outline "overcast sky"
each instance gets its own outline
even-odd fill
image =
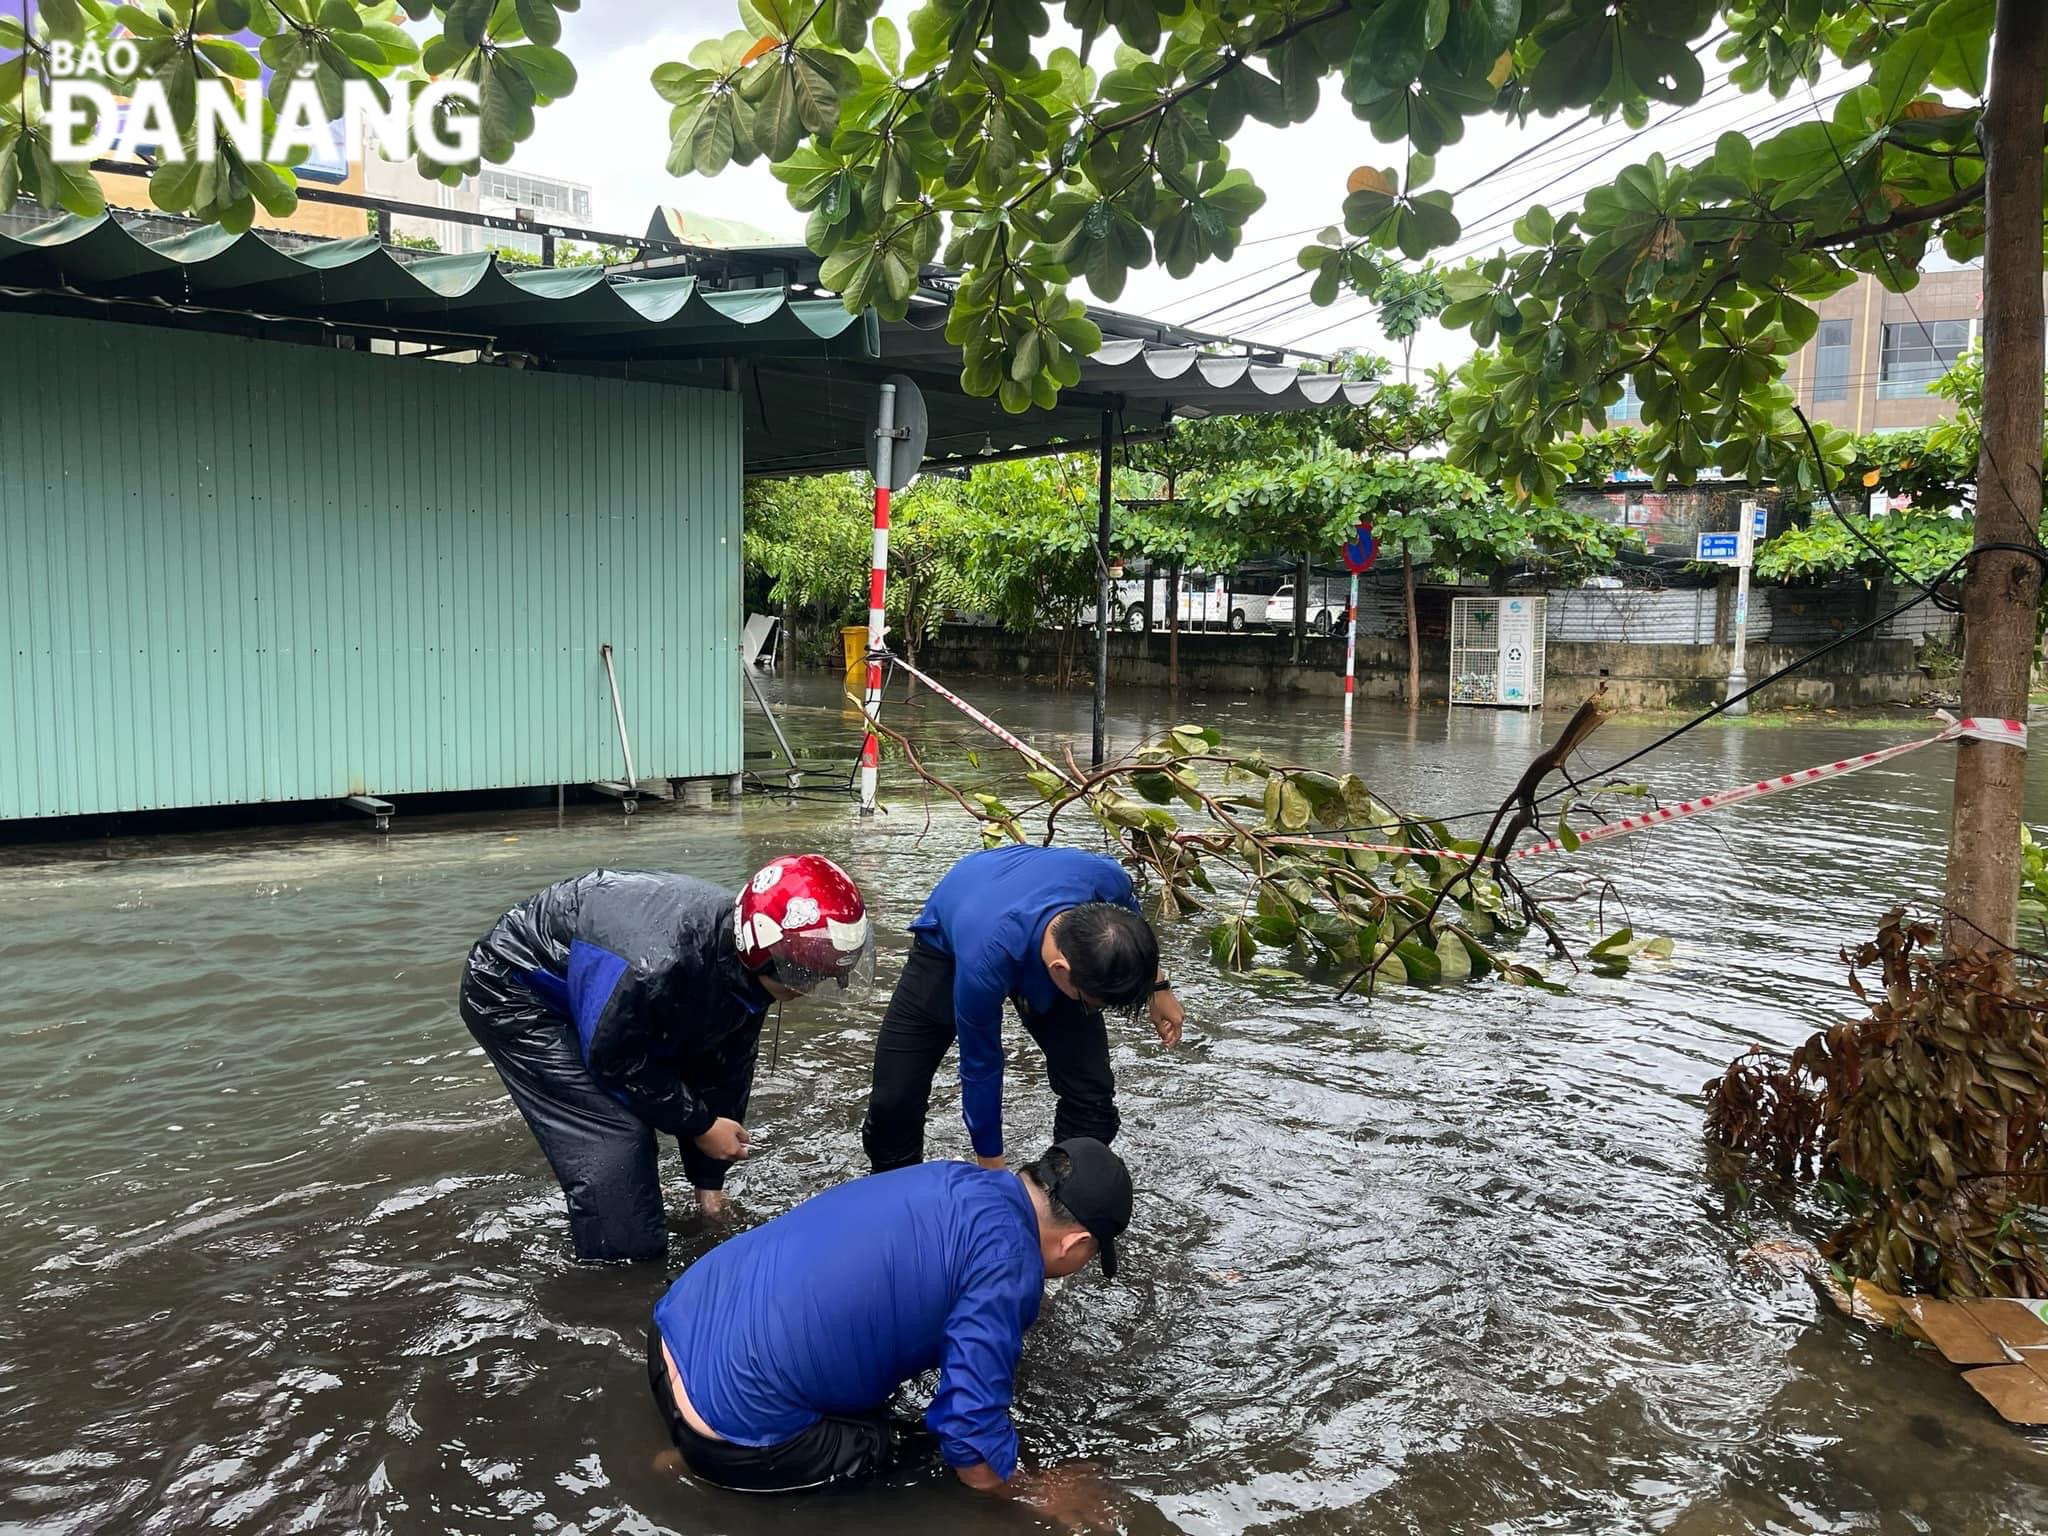
[[[790,240],[800,239],[804,222],[765,167],[731,168],[717,178],[673,178],[665,171],[668,105],[653,92],[648,77],[658,63],[685,58],[695,43],[739,26],[733,0],[585,0],[582,11],[565,15],[564,49],[576,60],[580,78],[575,93],[541,112],[536,133],[517,158],[522,167],[586,182],[594,188],[593,222],[602,230],[638,234],[657,204],[750,223]],[[1399,357],[1375,327],[1368,302],[1343,299],[1326,311],[1310,306],[1294,253],[1340,215],[1346,177],[1358,164],[1399,165],[1403,147],[1376,142],[1338,93],[1332,80],[1312,121],[1286,130],[1248,123],[1231,145],[1234,163],[1248,170],[1267,196],[1231,262],[1206,264],[1180,283],[1155,267],[1133,274],[1115,308],[1321,353],[1353,345]],[[1782,102],[1738,93],[1708,51],[1706,95],[1694,108],[1658,110],[1644,131],[1583,118],[1535,119],[1524,127],[1489,118],[1469,123],[1466,138],[1440,154],[1434,185],[1455,192],[1465,235],[1448,256],[1490,252],[1507,240],[1513,219],[1534,200],[1559,211],[1655,150],[1674,160],[1698,160],[1731,128],[1757,139],[1829,107],[1850,79],[1826,78],[1811,96],[1803,87]],[[1469,338],[1431,324],[1415,343],[1415,366],[1458,361],[1471,352]],[[898,17],[909,8],[893,2],[885,8]]]

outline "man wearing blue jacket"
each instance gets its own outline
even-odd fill
[[[1184,1015],[1159,964],[1157,938],[1140,913],[1131,880],[1115,859],[1077,849],[1012,844],[962,857],[941,879],[911,927],[912,947],[880,1027],[862,1143],[877,1173],[921,1161],[932,1079],[957,1038],[963,1115],[977,1159],[986,1169],[1003,1167],[1002,1090],[1002,1010],[1008,998],[1045,1057],[1048,1079],[1056,1094],[1055,1140],[1084,1135],[1108,1144],[1119,1128],[1103,1010],[1149,1004],[1151,1022],[1163,1044],[1178,1044]]]
[[[843,870],[818,854],[776,858],[737,892],[679,873],[599,870],[551,885],[511,910],[472,948],[461,985],[460,1015],[497,1070],[563,1188],[577,1257],[592,1262],[662,1258],[666,1251],[666,1221],[658,1174],[656,1133],[674,1136],[702,1211],[722,1215],[726,1170],[751,1149],[745,1121],[763,1016],[770,1004],[805,995],[827,978],[846,983],[872,970],[872,936],[860,892]]]
[[[1070,1275],[1099,1254],[1106,1276],[1116,1274],[1116,1241],[1131,1219],[1132,1183],[1123,1161],[1097,1140],[1062,1141],[1016,1175],[943,1161],[844,1183],[719,1246],[685,1270],[655,1309],[648,1350],[649,1383],[678,1451],[694,1475],[724,1488],[780,1493],[856,1480],[887,1469],[905,1452],[906,1436],[884,1410],[901,1384],[936,1366],[939,1387],[923,1420],[944,1459],[967,1485],[983,1491],[1021,1491],[1018,1436],[1009,1412],[1024,1334],[1037,1320],[1046,1279]]]

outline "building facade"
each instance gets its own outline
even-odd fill
[[[591,188],[585,184],[514,168],[486,166],[477,177],[478,207],[485,214],[508,218],[524,215],[541,224],[556,222],[588,228],[591,220]],[[541,235],[489,231],[489,243],[497,248],[518,252],[539,260],[543,252]]]

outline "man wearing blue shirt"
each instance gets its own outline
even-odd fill
[[[1100,1142],[1084,1138],[1060,1143],[1020,1173],[979,1169],[957,1161],[927,1164],[845,1183],[718,1247],[686,1269],[655,1308],[648,1360],[650,1386],[678,1451],[692,1472],[705,1481],[740,1491],[785,1492],[859,1479],[889,1468],[901,1455],[905,1439],[883,1410],[902,1383],[937,1367],[939,1386],[924,1419],[946,1463],[970,1486],[989,1492],[1017,1486],[1018,1438],[1009,1411],[1023,1336],[1037,1319],[1046,1279],[1071,1275],[1099,1253],[1105,1275],[1115,1276],[1117,1238],[1130,1222],[1133,1186],[1124,1163]]]
[[[1147,1004],[1160,1040],[1171,1047],[1181,1039],[1182,1011],[1159,964],[1157,939],[1139,910],[1130,877],[1112,858],[1073,848],[1015,845],[980,851],[960,859],[939,882],[911,927],[912,947],[879,1031],[863,1144],[876,1173],[920,1161],[932,1080],[957,1037],[963,1115],[977,1159],[986,1168],[1002,1167],[1003,1004],[1010,999],[1045,1057],[1048,1079],[1056,1094],[1055,1140],[1087,1135],[1108,1144],[1119,1127],[1103,1009]]]

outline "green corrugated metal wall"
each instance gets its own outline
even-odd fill
[[[338,351],[95,321],[0,316],[0,818],[580,782],[623,774],[599,643],[612,642],[639,773],[683,777],[736,773],[742,760],[739,674],[741,425],[733,395]]]

